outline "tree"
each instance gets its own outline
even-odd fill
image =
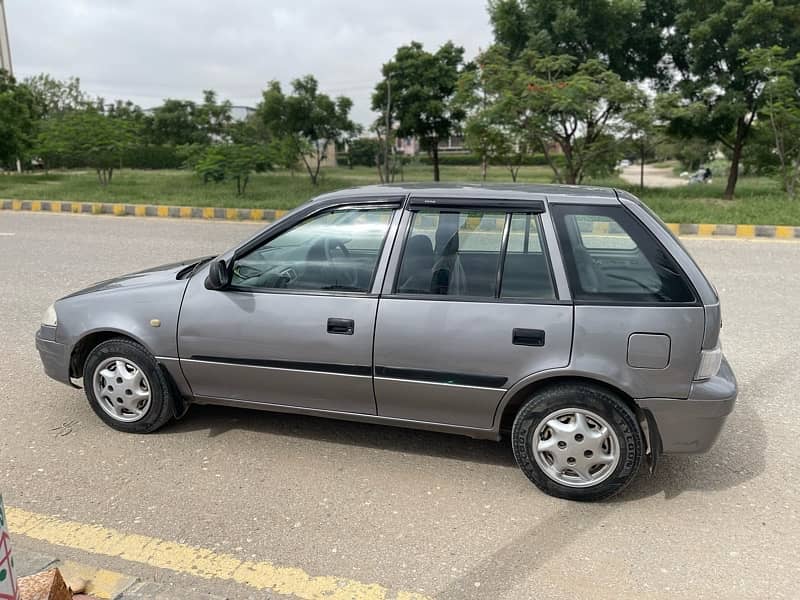
[[[45,73],[25,79],[24,83],[30,90],[34,99],[36,119],[46,118],[72,110],[86,109],[92,102],[89,96],[82,91],[80,85],[80,79],[76,77],[71,77],[65,80],[58,80]]]
[[[205,135],[207,140],[210,141],[226,139],[229,134],[229,129],[233,123],[232,110],[232,103],[228,100],[218,102],[216,92],[212,90],[204,90],[203,93],[204,98],[203,103],[196,108],[196,113],[195,117],[199,128]]]
[[[152,110],[146,121],[144,134],[146,142],[157,145],[173,145],[204,144],[208,141],[207,133],[202,129],[198,116],[198,108],[195,102],[186,100],[166,99],[162,105]]]
[[[435,182],[440,180],[438,144],[440,140],[449,137],[464,118],[463,108],[452,102],[463,63],[464,49],[448,41],[434,53],[426,52],[420,42],[412,42],[408,45],[399,47],[393,59],[382,67],[383,80],[376,86],[372,101],[372,108],[388,118],[387,123],[397,123],[396,134],[401,137],[412,136],[419,138],[421,147],[430,155],[434,170],[433,177]]]
[[[593,59],[601,60],[606,67],[626,81],[640,80],[650,78],[662,81],[669,77],[668,66],[662,59],[667,52],[668,39],[662,33],[673,24],[676,0],[602,1],[570,0],[490,0],[488,8],[496,43],[506,47],[511,58],[517,58],[527,51],[532,51],[544,56],[567,55],[575,57],[577,66]]]
[[[34,132],[34,103],[33,96],[28,88],[22,84],[18,84],[14,78],[4,70],[0,70],[0,164],[10,164],[24,155],[31,145]]]
[[[103,187],[111,183],[114,169],[120,166],[125,150],[132,146],[135,140],[135,129],[131,121],[106,115],[93,109],[86,109],[67,112],[62,115],[45,120],[36,140],[36,152],[46,160],[57,158],[66,159],[71,163],[93,168],[97,171],[98,180]]]
[[[800,53],[789,59],[785,49],[779,47],[753,49],[744,53],[746,64],[745,70],[749,73],[755,72],[766,81],[763,93],[763,102],[759,117],[769,124],[773,140],[773,149],[778,158],[783,187],[791,198],[795,199],[800,181]]]
[[[625,116],[625,137],[636,151],[640,165],[640,189],[644,190],[644,169],[646,160],[666,138],[665,123],[659,119],[658,110],[647,96],[642,95]]]
[[[295,164],[300,160],[304,164],[313,185],[317,185],[321,166],[327,155],[329,145],[357,133],[360,128],[348,118],[353,103],[349,98],[342,96],[333,99],[327,95],[319,92],[318,83],[312,75],[292,81],[293,95],[285,95],[277,81],[271,82],[263,93],[261,102],[257,108],[257,114],[272,138],[277,142],[284,163],[291,162]]]
[[[581,183],[587,172],[595,163],[607,161],[613,134],[620,132],[624,117],[640,103],[642,93],[636,85],[625,82],[595,58],[579,64],[576,58],[568,55],[542,56],[533,51],[523,51],[517,59],[509,56],[506,48],[495,46],[480,58],[486,73],[487,86],[496,99],[495,110],[513,120],[514,126],[524,133],[527,140],[543,153],[558,182],[572,184]]]
[[[679,9],[674,27],[670,29],[670,46],[672,61],[682,76],[676,87],[678,94],[673,105],[670,133],[685,137],[698,136],[717,141],[730,152],[731,164],[724,193],[724,199],[733,199],[738,178],[741,158],[754,119],[763,106],[765,74],[757,69],[747,69],[747,52],[753,49],[774,46],[784,47],[790,57],[800,52],[800,5],[794,0],[677,0]]]
[[[202,153],[198,156],[193,168],[197,174],[203,178],[204,183],[211,181],[218,183],[223,181],[234,180],[238,197],[244,194],[252,173],[257,170],[260,164],[268,163],[268,158],[261,146],[255,146],[236,144],[214,144],[203,149]]]

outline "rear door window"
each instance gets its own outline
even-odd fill
[[[538,215],[529,213],[514,213],[498,210],[442,210],[426,209],[414,213],[396,281],[395,293],[406,295],[441,295],[464,298],[520,299],[553,301],[555,296],[550,267],[541,242]]]
[[[626,303],[694,303],[695,297],[691,285],[675,261],[641,222],[621,206],[601,206],[553,204],[551,208],[562,249],[574,299],[580,301]]]

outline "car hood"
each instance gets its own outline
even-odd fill
[[[180,273],[199,263],[210,260],[214,256],[208,256],[163,265],[124,275],[95,283],[88,287],[68,295],[64,299],[91,293],[101,292],[152,285],[176,279]]]

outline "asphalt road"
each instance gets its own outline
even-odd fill
[[[89,408],[82,393],[49,380],[41,369],[32,338],[43,310],[53,299],[100,279],[177,259],[221,251],[256,229],[252,224],[0,212],[0,489],[10,507],[194,545],[240,557],[303,569],[308,574],[344,577],[437,598],[797,598],[800,573],[800,355],[798,349],[800,282],[800,242],[687,239],[687,246],[718,287],[723,303],[723,345],[740,381],[740,400],[716,446],[707,455],[665,457],[655,477],[644,472],[624,494],[606,503],[586,505],[551,499],[534,488],[516,467],[509,445],[453,436],[295,416],[195,406],[184,420],[150,436],[122,435],[104,426]],[[205,580],[136,563],[60,548],[19,536],[17,547],[48,552],[140,576],[235,598],[275,597],[226,580]],[[75,421],[67,435],[61,424]]]

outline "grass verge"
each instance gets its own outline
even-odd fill
[[[290,209],[319,194],[344,188],[377,183],[377,175],[373,169],[340,167],[325,170],[318,186],[312,186],[304,172],[291,173],[284,171],[253,175],[245,196],[237,196],[231,183],[204,184],[194,174],[184,171],[155,171],[121,170],[115,173],[113,181],[107,188],[100,187],[93,171],[54,172],[47,174],[0,174],[0,198],[22,199],[224,207]],[[698,223],[728,223],[782,225],[800,225],[800,202],[787,199],[776,180],[768,178],[744,177],[739,182],[736,199],[732,201],[721,200],[725,178],[718,178],[710,185],[680,185],[674,188],[654,188],[641,191],[636,186],[615,178],[586,182],[594,185],[606,185],[626,189],[639,196],[667,222]],[[480,168],[466,166],[443,166],[442,181],[480,182]],[[523,167],[517,181],[524,183],[550,183],[553,175],[547,167]],[[423,166],[406,167],[404,178],[406,182],[431,180],[431,168]],[[489,169],[488,182],[510,183],[509,171],[499,167]]]

